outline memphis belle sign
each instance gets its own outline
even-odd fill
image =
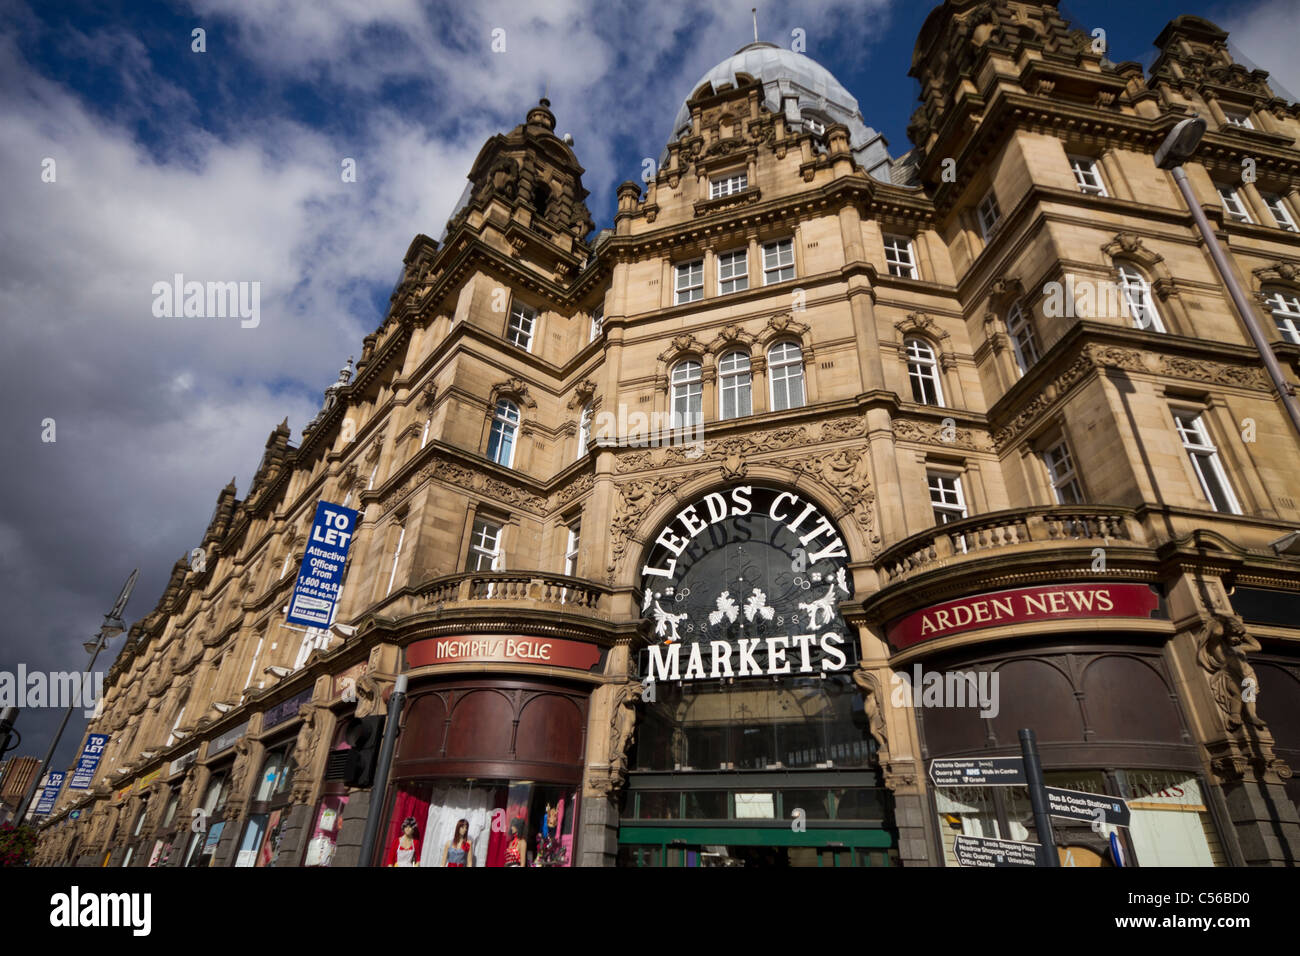
[[[812,675],[841,670],[855,662],[855,643],[839,611],[839,603],[851,597],[847,547],[839,531],[817,505],[788,490],[742,485],[707,493],[679,510],[651,543],[641,569],[642,614],[653,623],[650,645],[642,652],[642,674],[655,681]]]
[[[1048,620],[1106,618],[1150,618],[1160,605],[1160,597],[1149,585],[1107,582],[1040,586],[979,594],[934,605],[901,617],[886,627],[886,638],[893,647],[901,649],[926,641],[974,630],[1001,625],[1031,623]]]

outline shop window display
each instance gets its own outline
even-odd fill
[[[269,749],[263,763],[256,791],[249,807],[248,819],[235,863],[236,867],[256,867],[273,866],[277,864],[283,829],[288,813],[288,806],[295,765],[292,755],[296,740],[291,739]]]
[[[410,821],[414,821],[419,844],[411,865],[437,867],[572,866],[578,793],[576,788],[528,781],[485,781],[464,779],[413,782],[401,785],[390,812],[383,859],[384,865],[398,865],[398,851],[411,849],[412,839],[403,839]]]
[[[312,834],[308,842],[303,866],[330,866],[335,852],[337,839],[348,797],[343,796],[326,796],[321,799]]]

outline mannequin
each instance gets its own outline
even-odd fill
[[[445,846],[442,861],[443,867],[469,867],[473,865],[472,847],[468,835],[468,820],[463,818],[457,822],[453,837]]]
[[[520,819],[516,819],[510,823],[509,838],[505,853],[505,866],[510,867],[526,866],[527,858],[527,845],[523,834],[524,828],[524,822]]]
[[[407,817],[402,823],[402,835],[390,846],[386,866],[411,867],[419,866],[420,840],[418,824],[414,817]]]

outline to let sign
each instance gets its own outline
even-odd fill
[[[955,835],[954,850],[959,865],[965,867],[1036,867],[1040,844],[961,835]]]
[[[1009,624],[1030,623],[1047,620],[1121,617],[1147,619],[1159,606],[1159,596],[1146,584],[1090,583],[1032,587],[975,595],[938,604],[904,616],[887,626],[886,635],[891,646],[901,649],[926,641],[978,629]]]
[[[48,815],[52,810],[56,799],[62,787],[65,777],[64,772],[48,772],[44,788],[34,811],[38,815]]]
[[[89,789],[99,763],[109,739],[109,734],[88,734],[77,764],[68,783],[69,789]]]
[[[322,501],[318,505],[291,600],[287,621],[311,627],[325,628],[330,624],[341,587],[348,551],[356,526],[357,511]]]

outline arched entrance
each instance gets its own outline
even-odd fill
[[[837,608],[852,595],[848,548],[839,530],[818,504],[802,493],[773,486],[739,485],[706,492],[674,513],[647,546],[640,571],[640,601],[651,641],[639,654],[639,674],[645,688],[621,811],[619,864],[633,866],[819,866],[890,865],[896,858],[892,799],[881,778],[860,691],[849,676],[857,657],[857,640]]]

